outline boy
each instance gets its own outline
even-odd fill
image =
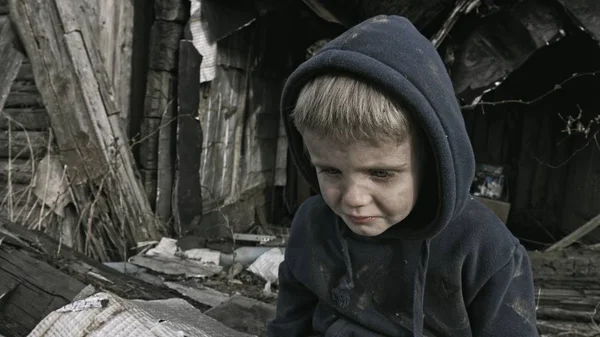
[[[305,201],[294,218],[285,259],[280,268],[277,314],[267,329],[270,337],[319,336],[537,336],[532,276],[526,251],[493,213],[468,195],[474,172],[474,156],[450,79],[436,50],[406,19],[396,16],[379,16],[362,23],[332,41],[291,75],[283,91],[282,108],[291,153],[300,171],[320,194]]]

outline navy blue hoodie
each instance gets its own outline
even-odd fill
[[[426,134],[429,145],[430,161],[424,179],[423,189],[413,210],[407,218],[376,237],[361,237],[351,232],[344,223],[326,204],[321,196],[312,197],[302,204],[293,221],[286,257],[279,270],[279,295],[276,317],[267,328],[270,337],[319,336],[537,336],[531,269],[526,251],[493,213],[470,196],[469,191],[474,172],[474,156],[450,79],[436,49],[406,19],[396,16],[378,16],[355,26],[328,44],[313,57],[301,65],[288,79],[282,95],[282,111],[292,157],[303,176],[318,190],[316,173],[304,151],[301,136],[289,118],[300,90],[309,80],[322,73],[345,72],[373,84],[399,100]]]

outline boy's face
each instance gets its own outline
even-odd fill
[[[409,141],[399,144],[393,141],[373,143],[360,141],[349,144],[343,144],[310,132],[304,132],[303,137],[312,162],[316,169],[320,188],[324,200],[335,213],[342,218],[349,228],[358,235],[369,236],[379,235],[408,216],[416,203],[419,183],[418,164]]]

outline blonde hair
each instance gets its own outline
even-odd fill
[[[405,108],[398,102],[374,86],[358,79],[344,74],[326,74],[317,77],[308,82],[301,91],[296,102],[295,108],[291,115],[293,121],[299,132],[303,134],[308,131],[345,143],[355,141],[379,141],[394,140],[400,143],[412,139],[414,127]]]

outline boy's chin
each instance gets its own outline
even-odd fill
[[[354,233],[358,235],[368,237],[372,237],[377,236],[381,234],[392,226],[387,226],[379,224],[357,225],[352,223],[346,222],[347,227]]]

